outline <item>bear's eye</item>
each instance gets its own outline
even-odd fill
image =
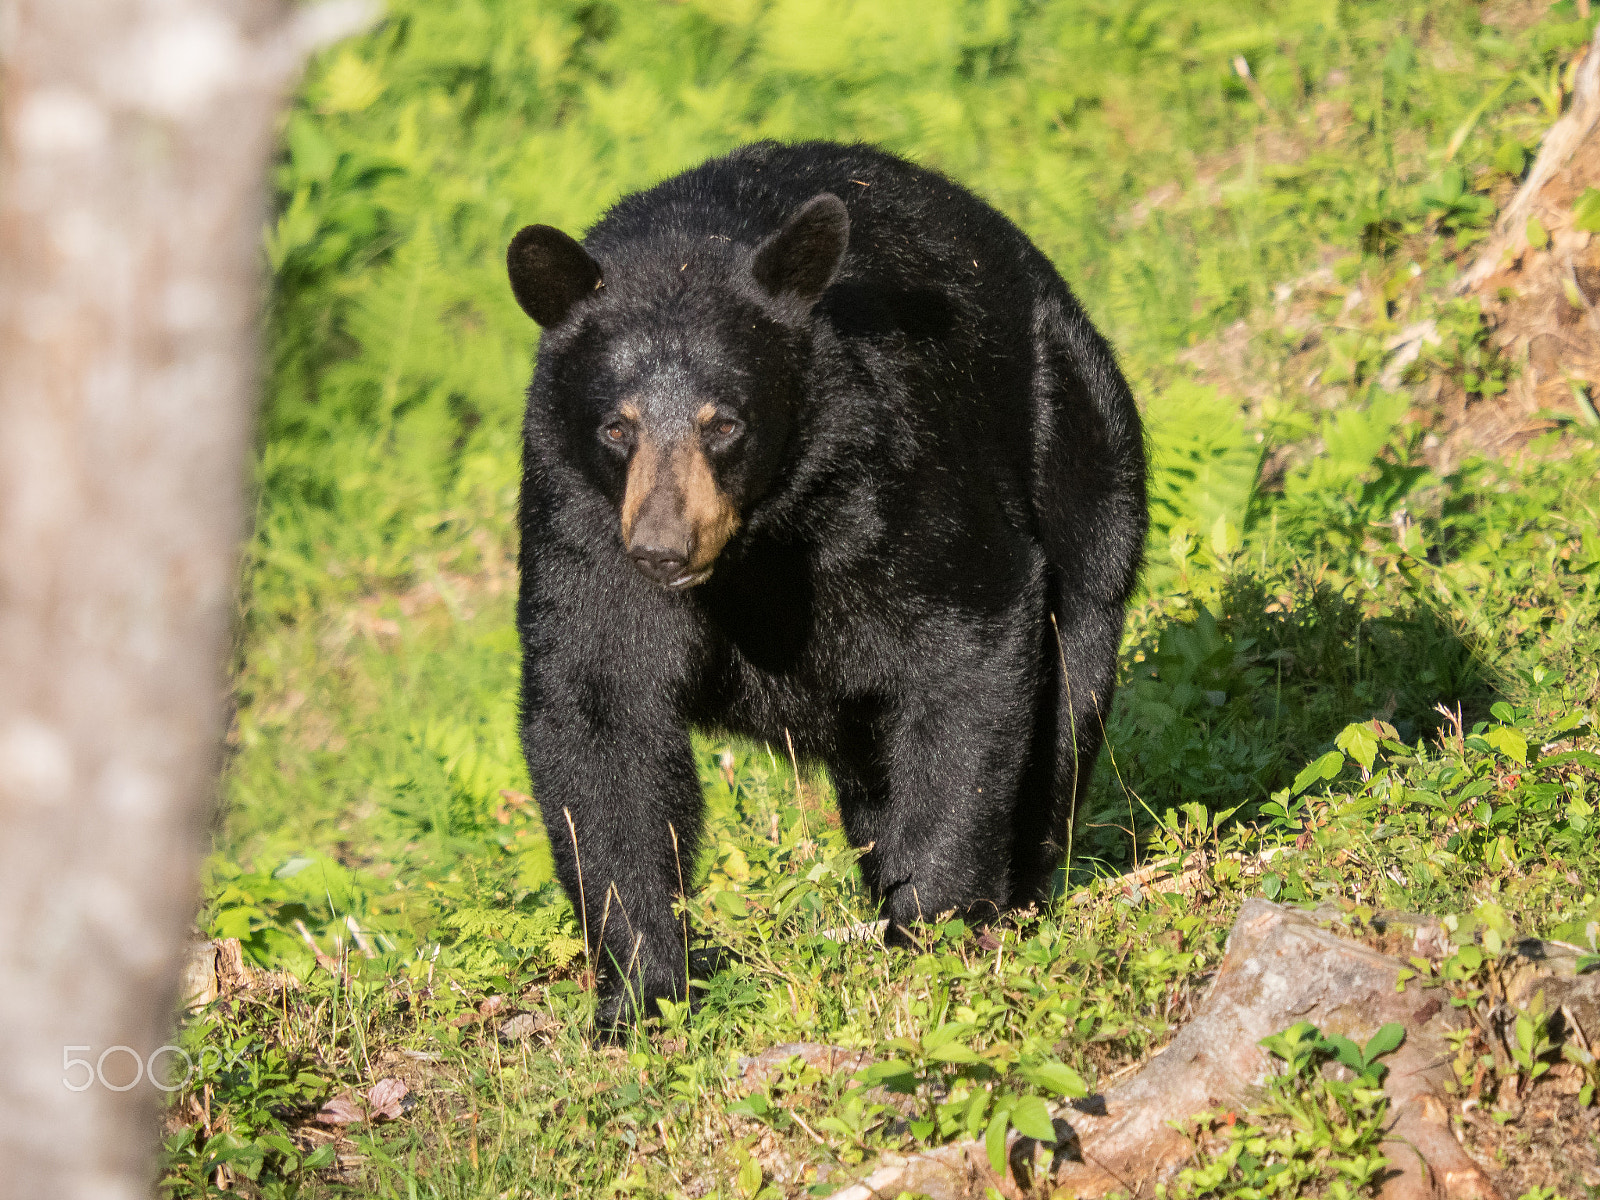
[[[735,420],[725,418],[714,425],[713,430],[720,437],[729,437],[733,435],[738,428],[738,424]]]
[[[620,422],[615,422],[603,428],[603,436],[605,440],[613,444],[620,444],[627,439],[627,427]]]

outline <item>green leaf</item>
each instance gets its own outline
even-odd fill
[[[260,1134],[256,1142],[272,1149],[294,1161],[298,1159],[298,1151],[294,1144],[286,1137],[281,1134],[270,1132]]]
[[[1211,532],[1213,557],[1225,557],[1238,549],[1239,531],[1244,527],[1264,450],[1236,402],[1209,386],[1179,380],[1166,387],[1148,425],[1151,445],[1151,550],[1166,550],[1164,559],[1152,554],[1152,576],[1168,578],[1194,569],[1193,557],[1201,542],[1201,531]]]
[[[1081,1098],[1088,1094],[1087,1085],[1080,1075],[1070,1067],[1060,1062],[1045,1062],[1022,1068],[1018,1072],[1026,1081],[1060,1096],[1071,1098]]]
[[[952,1042],[969,1037],[974,1025],[970,1022],[952,1021],[943,1024],[923,1037],[922,1046],[925,1052],[931,1055],[934,1051]]]
[[[1496,170],[1513,177],[1520,176],[1526,164],[1527,151],[1519,142],[1509,141],[1502,144],[1495,152],[1492,163]]]
[[[334,61],[322,80],[322,111],[350,113],[363,111],[381,96],[385,88],[385,82],[375,67],[347,50]]]
[[[1530,216],[1526,224],[1525,231],[1527,241],[1530,247],[1536,250],[1544,250],[1550,245],[1550,237],[1548,232],[1536,216]]]
[[[1378,739],[1370,725],[1365,723],[1353,723],[1346,726],[1336,738],[1336,746],[1350,756],[1366,771],[1371,771],[1378,748]]]
[[[1242,544],[1239,531],[1228,518],[1227,514],[1218,514],[1211,528],[1210,535],[1213,554],[1219,560],[1225,559],[1238,552]]]
[[[763,1179],[763,1173],[759,1160],[752,1155],[746,1159],[737,1173],[736,1182],[740,1195],[748,1200],[753,1200],[760,1189]]]
[[[239,1155],[253,1150],[253,1146],[237,1133],[233,1131],[223,1131],[210,1138],[204,1146],[203,1153],[207,1158],[207,1169],[214,1165],[229,1162]]]
[[[1584,750],[1572,750],[1555,754],[1540,760],[1539,765],[1543,767],[1549,767],[1572,764],[1582,765],[1594,770],[1600,770],[1600,754]]]
[[[1577,229],[1593,233],[1600,232],[1600,189],[1588,187],[1574,204],[1574,224]]]
[[[313,864],[314,860],[309,857],[297,856],[289,859],[272,873],[274,879],[287,879],[293,877]]]
[[[988,1109],[993,1093],[981,1088],[974,1091],[968,1103],[963,1123],[969,1137],[976,1137]]]
[[[337,1155],[337,1149],[335,1144],[329,1143],[318,1148],[304,1158],[301,1168],[309,1170],[321,1169],[333,1163]]]
[[[1386,1024],[1373,1034],[1362,1051],[1365,1061],[1370,1064],[1377,1059],[1394,1051],[1404,1042],[1406,1034],[1404,1025],[1395,1021]]]
[[[748,903],[744,896],[738,893],[729,891],[719,891],[714,894],[713,901],[717,908],[725,915],[733,919],[742,919],[748,916]]]
[[[1295,779],[1291,789],[1293,794],[1298,795],[1318,781],[1334,779],[1344,767],[1345,755],[1336,749],[1325,754],[1300,771]]]
[[[259,908],[247,906],[224,908],[210,924],[210,933],[217,938],[237,938],[244,940],[250,937],[252,929],[252,918],[258,917],[265,920],[265,913]]]
[[[1280,1032],[1261,1039],[1257,1044],[1288,1063],[1293,1064],[1307,1053],[1305,1049],[1308,1043],[1314,1046],[1320,1037],[1317,1028],[1309,1022],[1302,1021]]]
[[[1486,928],[1494,930],[1508,940],[1515,934],[1515,927],[1501,905],[1491,900],[1479,906],[1474,913],[1474,918],[1480,928]]]
[[[1367,1062],[1358,1046],[1351,1040],[1343,1035],[1333,1034],[1325,1037],[1324,1042],[1328,1049],[1332,1050],[1340,1063],[1358,1073],[1364,1072]]]
[[[761,1092],[755,1092],[749,1096],[728,1106],[726,1110],[729,1114],[755,1119],[764,1119],[771,1110],[771,1105],[767,1096]]]
[[[1044,1100],[1037,1096],[1022,1096],[1017,1099],[1011,1111],[1011,1124],[1019,1133],[1043,1142],[1053,1142],[1055,1138],[1054,1127]]]
[[[929,1061],[959,1064],[971,1064],[983,1062],[981,1058],[971,1047],[959,1042],[952,1042],[927,1052]]]
[[[915,1072],[910,1063],[896,1059],[892,1059],[870,1065],[859,1074],[867,1085],[881,1084],[893,1091],[908,1092],[915,1089]]]
[[[1489,731],[1485,736],[1488,743],[1506,757],[1521,765],[1526,763],[1527,743],[1523,735],[1510,727],[1500,726]]]
[[[1006,1134],[1010,1126],[1010,1107],[1002,1107],[997,1109],[990,1121],[984,1136],[985,1148],[990,1165],[997,1174],[1004,1175],[1006,1167]]]

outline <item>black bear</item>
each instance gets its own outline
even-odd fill
[[[774,741],[826,766],[864,877],[894,932],[951,910],[981,916],[1046,897],[1104,734],[1125,607],[1140,568],[1147,518],[1141,418],[1112,353],[1049,262],[1008,219],[948,179],[869,146],[753,144],[621,200],[579,242],[547,225],[522,228],[507,251],[511,286],[520,305],[543,329],[525,414],[518,624],[522,649],[522,743],[562,883],[582,918],[600,973],[599,1028],[610,1032],[686,991],[686,931],[673,910],[700,846],[703,800],[688,734],[691,726]]]

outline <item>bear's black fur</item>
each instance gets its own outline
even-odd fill
[[[1126,602],[1137,578],[1146,528],[1145,462],[1139,413],[1112,353],[1047,260],[1006,218],[948,179],[867,146],[753,144],[621,201],[579,243],[546,225],[522,229],[507,254],[519,304],[544,327],[525,417],[518,625],[523,647],[522,741],[562,883],[580,911],[601,969],[600,1028],[610,1031],[686,990],[686,929],[672,910],[700,848],[703,800],[687,731],[692,725],[776,742],[828,767],[845,829],[893,930],[950,910],[979,916],[1044,897],[1103,737]]]

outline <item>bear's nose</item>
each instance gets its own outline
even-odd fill
[[[655,546],[641,546],[630,550],[630,557],[639,571],[652,581],[662,585],[671,585],[686,576],[687,559],[681,551]]]

